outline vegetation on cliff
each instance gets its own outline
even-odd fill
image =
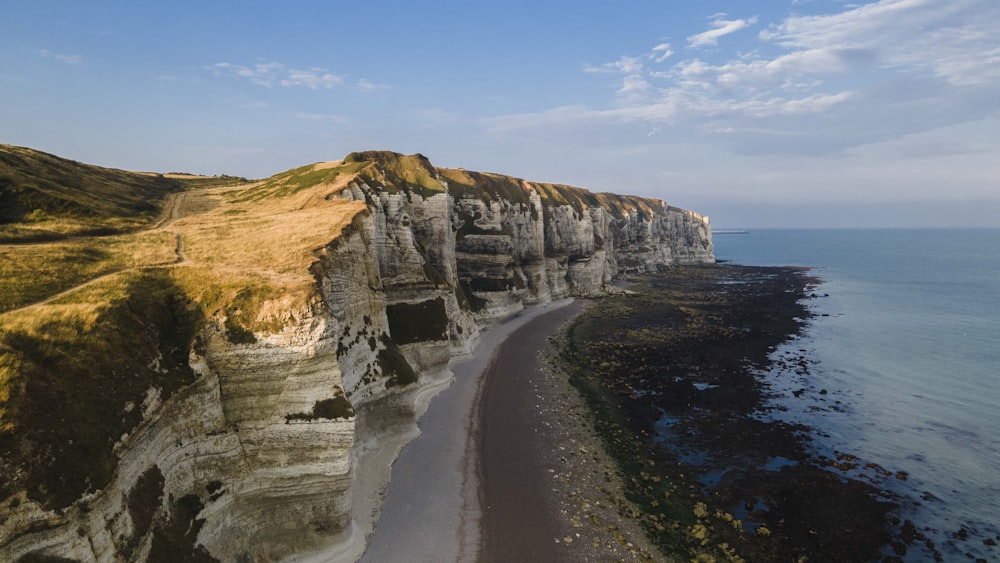
[[[165,271],[144,269],[129,272],[113,280],[82,289],[77,296],[46,307],[44,311],[22,310],[3,315],[0,333],[0,483],[0,499],[18,489],[50,508],[63,508],[85,492],[100,489],[110,480],[116,461],[113,451],[114,442],[137,425],[150,403],[163,400],[193,379],[187,356],[202,314]]]
[[[193,380],[187,357],[203,324],[213,318],[224,325],[231,341],[253,342],[255,332],[280,332],[292,310],[305,312],[318,297],[310,265],[317,260],[314,252],[336,238],[364,207],[363,203],[327,199],[322,186],[313,185],[260,198],[245,197],[262,184],[249,184],[238,178],[203,178],[139,174],[84,165],[28,149],[0,146],[0,198],[4,200],[0,249],[0,499],[19,489],[46,508],[63,509],[84,493],[105,487],[115,467],[114,445],[141,421],[144,409],[163,400]],[[317,416],[344,413],[345,408],[335,402],[317,406]]]

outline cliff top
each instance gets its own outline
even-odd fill
[[[319,299],[310,269],[316,251],[337,238],[366,205],[332,196],[345,187],[350,175],[328,183],[314,183],[276,197],[254,198],[263,183],[175,174],[164,176],[111,170],[75,163],[26,149],[3,147],[6,180],[0,195],[23,206],[51,205],[52,213],[9,214],[0,230],[8,236],[0,246],[0,499],[12,490],[24,490],[48,507],[64,507],[88,488],[101,488],[114,470],[113,442],[136,426],[154,387],[162,400],[194,379],[187,360],[196,335],[210,318],[223,325],[231,341],[254,342],[254,332],[277,332],[293,315],[306,315]]]
[[[488,201],[503,199],[515,203],[529,203],[532,192],[536,192],[545,206],[571,205],[579,211],[586,207],[605,207],[618,219],[628,214],[663,214],[666,210],[666,203],[657,199],[609,193],[595,193],[582,188],[545,182],[535,182],[502,174],[436,167],[423,154],[406,155],[384,150],[370,150],[350,153],[341,160],[304,166],[269,178],[251,192],[250,198],[257,199],[286,195],[309,186],[353,175],[370,186],[394,192],[404,191],[425,197],[447,192],[457,198],[476,198]]]

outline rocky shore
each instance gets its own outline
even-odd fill
[[[810,315],[803,302],[810,297],[815,280],[801,269],[722,266],[674,268],[629,287],[628,294],[595,301],[545,346],[516,341],[508,341],[510,362],[502,379],[495,373],[484,396],[484,560],[502,560],[524,549],[552,561],[657,560],[742,561],[780,560],[807,561],[901,560],[921,539],[905,533],[907,526],[893,517],[897,500],[870,483],[849,478],[835,460],[814,455],[809,448],[810,430],[767,418],[767,385],[762,375],[775,348],[799,332]],[[505,418],[520,428],[521,443],[512,439],[492,454],[490,431]],[[504,398],[495,385],[512,385],[519,390],[519,399]],[[800,363],[802,374],[808,374],[808,361],[784,357],[779,361]],[[503,457],[508,469],[490,465]],[[509,427],[496,432],[509,436]]]
[[[480,446],[483,510],[481,561],[578,561],[663,560],[662,555],[647,539],[637,521],[622,517],[622,512],[637,510],[622,494],[623,486],[612,459],[606,454],[581,395],[569,385],[567,375],[553,356],[560,331],[590,304],[579,300],[571,306],[545,316],[515,332],[505,342],[489,370],[481,408]]]

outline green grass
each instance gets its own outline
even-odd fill
[[[578,213],[582,214],[585,207],[589,208],[600,207],[601,203],[596,194],[584,189],[569,186],[546,183],[532,183],[532,186],[539,192],[544,206],[571,205]]]
[[[182,191],[186,187],[182,182],[159,175],[137,173],[83,164],[26,148],[0,144],[0,227],[0,241],[44,240],[48,238],[104,232],[123,232],[152,222],[159,216],[163,199],[170,193]],[[29,223],[31,228],[11,228],[18,223]]]
[[[283,298],[295,292],[295,288],[290,289],[274,283],[265,277],[248,273],[219,272],[209,269],[194,267],[172,268],[171,278],[197,306],[206,318],[226,318],[227,339],[234,343],[249,344],[257,341],[252,332],[279,332],[285,324],[282,319],[258,319],[258,314],[265,301]],[[289,302],[290,307],[297,303]]]
[[[132,172],[80,163],[28,148],[0,144],[0,244],[48,241],[74,236],[95,236],[130,232],[151,224],[160,217],[163,203],[167,195],[189,189],[236,185],[247,182],[245,178],[222,175],[213,177]]]
[[[166,175],[167,177],[178,181],[187,189],[203,189],[221,187],[236,186],[251,183],[252,180],[242,177],[226,175],[210,176],[204,176],[185,174],[172,174]]]
[[[468,171],[460,169],[440,169],[440,175],[447,180],[450,192],[456,199],[467,198],[479,199],[487,202],[492,201],[505,200],[509,202],[526,205],[530,203],[530,193],[519,179],[501,175]]]
[[[316,281],[309,270],[318,249],[361,228],[363,204],[328,197],[355,179],[378,189],[422,197],[443,193],[445,181],[453,195],[529,206],[532,189],[538,191],[546,205],[571,205],[578,210],[603,204],[617,214],[654,211],[656,205],[638,198],[619,198],[554,184],[531,184],[508,176],[434,168],[424,156],[375,151],[349,154],[343,161],[304,166],[249,185],[243,178],[142,174],[85,165],[29,149],[1,145],[0,150],[0,499],[19,489],[49,508],[64,508],[85,492],[105,487],[116,465],[113,443],[138,425],[148,389],[156,387],[164,399],[194,380],[186,359],[199,330],[210,320],[223,321],[231,343],[253,343],[256,334],[282,330],[289,310],[305,310],[317,301]],[[395,342],[382,335],[376,370],[383,376],[387,387],[408,385],[420,379],[398,347],[400,343],[447,335],[447,321],[440,298],[419,304],[392,306],[388,312]],[[181,516],[157,534],[156,546],[189,546],[190,530],[197,530],[195,499],[172,501]],[[480,310],[487,304],[472,291],[523,286],[523,280],[464,280],[456,291],[463,309]],[[159,219],[166,195],[190,189],[182,205],[184,217],[162,231],[135,232]],[[353,412],[345,396],[336,396],[316,403],[305,418],[343,418]],[[183,234],[188,264],[166,268],[176,260],[177,234]],[[96,278],[100,279],[45,304],[22,309]],[[156,499],[155,474],[139,496]],[[439,284],[446,283],[432,267],[427,278]],[[373,351],[379,348],[379,335],[366,335]],[[130,506],[148,528],[142,506]],[[16,244],[30,241],[54,241],[41,245]],[[465,233],[477,232],[469,220]]]
[[[230,201],[236,203],[259,201],[290,196],[317,185],[334,182],[342,175],[353,175],[365,167],[364,163],[357,163],[348,165],[325,168],[312,164],[293,169],[270,177],[258,185],[239,192],[234,192]]]
[[[344,164],[366,164],[361,174],[370,185],[383,186],[392,192],[399,191],[407,191],[417,193],[424,197],[428,197],[444,192],[444,186],[438,178],[439,172],[422,154],[404,155],[387,151],[365,151],[351,153],[344,158]]]

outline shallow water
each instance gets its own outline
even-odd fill
[[[947,560],[970,555],[1000,561],[1000,549],[983,543],[987,538],[1000,543],[1000,302],[1000,229],[966,230],[762,230],[743,235],[719,235],[714,239],[717,258],[739,264],[809,266],[822,281],[809,305],[815,314],[803,336],[775,350],[774,358],[804,357],[809,363],[809,375],[795,374],[796,365],[767,374],[776,395],[772,403],[782,409],[773,416],[806,424],[816,430],[814,442],[820,453],[846,452],[862,458],[857,471],[914,502],[900,512],[931,538]],[[930,557],[930,553],[909,553],[907,561]],[[863,469],[866,463],[874,463],[889,472]],[[963,528],[969,533],[966,541],[954,536]]]

